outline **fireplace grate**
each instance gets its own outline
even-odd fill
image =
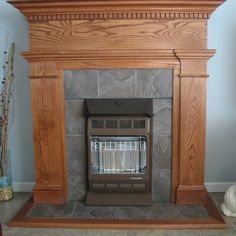
[[[145,136],[135,137],[106,137],[96,136],[91,138],[90,147],[91,145],[91,172],[94,174],[105,174],[103,173],[112,174],[145,174],[146,172],[147,139]]]

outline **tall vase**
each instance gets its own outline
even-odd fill
[[[7,201],[11,199],[12,199],[13,195],[12,182],[11,177],[8,175],[0,177],[0,201]]]

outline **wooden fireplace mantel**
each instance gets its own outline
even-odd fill
[[[178,203],[196,204],[205,202],[207,198],[207,192],[204,185],[206,96],[207,68],[207,61],[214,55],[215,51],[207,49],[207,21],[213,11],[224,1],[222,0],[113,0],[109,1],[95,0],[66,1],[56,0],[13,0],[8,1],[21,11],[26,17],[29,22],[30,42],[30,50],[22,54],[30,62],[30,75],[32,95],[33,134],[36,171],[36,183],[33,194],[35,202],[63,203],[67,198],[67,180],[65,132],[64,123],[64,93],[63,70],[67,69],[132,68],[173,68],[173,129],[172,152],[172,200]]]

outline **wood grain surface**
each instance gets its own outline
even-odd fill
[[[36,172],[36,185],[34,191],[34,201],[44,201],[38,196],[41,195],[45,199],[46,195],[49,202],[52,197],[55,201],[55,195],[58,196],[58,202],[64,201],[66,192],[66,185],[64,181],[64,177],[66,173],[64,153],[64,115],[63,105],[64,101],[63,92],[63,81],[59,78],[55,67],[55,63],[32,63],[30,73],[31,82],[32,100],[33,128],[33,136]],[[58,191],[61,195],[59,198]]]
[[[49,50],[56,50],[60,47],[60,50],[106,50],[145,49],[180,49],[184,48],[189,49],[197,49],[206,48],[206,44],[207,26],[206,21],[176,20],[109,20],[103,21],[51,21],[43,23],[35,23],[30,25],[30,40],[31,50],[40,50],[44,49]]]

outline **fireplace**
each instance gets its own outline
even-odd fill
[[[126,194],[115,191],[139,191],[149,197],[152,192],[152,199],[172,201],[174,205],[179,204],[201,204],[207,207],[210,216],[210,220],[190,220],[185,223],[185,227],[196,227],[196,225],[206,227],[225,227],[204,186],[205,146],[206,92],[207,84],[207,62],[215,54],[215,50],[207,49],[207,21],[213,11],[221,4],[223,0],[112,0],[71,0],[67,1],[55,0],[44,1],[40,0],[10,0],[10,2],[24,14],[29,22],[30,36],[30,51],[22,53],[30,64],[29,76],[31,83],[34,154],[35,160],[36,182],[33,194],[33,203],[64,203],[68,200],[77,200],[84,197],[89,188],[89,193],[98,195],[102,189],[102,194]],[[130,115],[128,120],[121,114],[107,117],[96,114],[87,118],[90,132],[87,140],[83,129],[85,122],[84,117],[79,117],[75,126],[71,122],[65,123],[65,116],[69,108],[76,107],[77,99],[83,100],[88,98],[101,99],[153,98],[153,113],[157,115],[151,119],[145,115],[141,117]],[[103,221],[82,219],[78,223],[78,227],[135,228],[154,228],[165,225],[167,221],[107,219]],[[159,169],[154,166],[160,162],[152,161],[152,169],[144,179],[145,165],[149,167],[148,153],[144,151],[151,143],[148,138],[148,133],[153,141],[153,147],[158,146],[157,134],[164,140],[171,139],[170,161],[164,163],[169,169]],[[171,94],[164,96],[161,88],[159,97],[155,96],[155,84],[151,77],[138,77],[140,70],[154,71],[159,69],[172,70]],[[125,154],[139,152],[138,158],[139,165],[132,164],[127,160],[126,165],[121,165],[121,160],[116,166],[108,164],[108,158],[125,150]],[[86,159],[75,159],[79,154],[82,158],[86,142],[90,142],[90,163],[93,163],[86,182],[80,181],[86,177],[85,168],[78,168],[75,164]],[[121,125],[128,126],[131,122],[131,131],[140,130],[136,127],[135,122],[142,127],[142,133],[122,133]],[[107,134],[95,132],[100,123],[111,128]],[[122,177],[134,177],[139,179],[131,179],[132,184],[125,188]],[[105,183],[95,183],[94,175],[105,177]],[[79,86],[75,86],[78,81],[74,76],[68,77],[67,73],[78,73],[74,71],[79,71]],[[183,221],[178,221],[175,225],[171,219],[168,226],[179,228]],[[124,78],[115,79],[118,70],[123,70]],[[20,222],[18,217],[15,225],[24,225],[25,219]],[[157,86],[164,84],[168,79],[164,78]],[[98,165],[98,161],[103,159],[105,153],[105,162]],[[113,178],[118,171],[118,183]],[[171,119],[166,119],[166,114],[171,114]],[[150,197],[143,204],[150,204]],[[82,112],[72,109],[74,113],[79,114]],[[107,175],[111,176],[111,184],[108,180]],[[151,157],[156,160],[155,151]],[[89,90],[83,89],[87,83]],[[66,116],[70,121],[74,116]],[[35,221],[31,221],[31,226],[35,226]],[[97,203],[93,198],[91,204]],[[67,227],[72,225],[66,221]],[[62,221],[56,220],[56,225]],[[157,195],[165,192],[164,196]],[[71,86],[67,86],[66,79]],[[147,129],[148,122],[151,128]]]
[[[87,126],[87,154],[89,190],[87,197],[87,204],[104,205],[148,205],[152,203],[151,188],[152,157],[151,148],[151,118],[153,114],[152,109],[153,108],[152,99],[85,99],[86,106]]]
[[[10,2],[26,16],[30,26],[30,51],[22,53],[30,63],[30,70],[29,77],[31,81],[32,99],[33,129],[36,181],[33,196],[35,202],[61,203],[67,201],[69,194],[68,190],[73,185],[67,184],[71,177],[67,167],[69,165],[65,130],[64,71],[68,70],[133,69],[154,69],[161,68],[173,70],[173,95],[171,173],[171,200],[179,204],[187,203],[192,204],[205,203],[208,195],[204,185],[205,123],[207,72],[207,61],[215,54],[214,50],[207,49],[207,21],[210,15],[224,0],[154,0],[150,1],[136,0],[115,0],[107,1],[101,0],[77,1],[73,0],[67,1],[52,0],[45,2],[38,0],[11,0]],[[121,90],[129,94],[136,89],[125,86]],[[105,96],[100,89],[97,95],[92,92],[93,97]],[[153,130],[158,129],[158,124],[153,120]],[[147,94],[143,93],[143,97],[152,95],[152,89]],[[143,80],[144,85],[150,85],[150,81]],[[97,139],[96,142],[104,142]],[[151,181],[155,181],[159,178],[155,178]]]

